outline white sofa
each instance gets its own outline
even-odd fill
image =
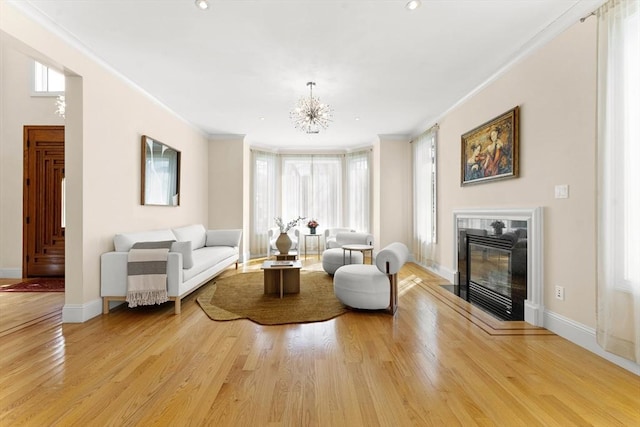
[[[337,233],[344,232],[355,232],[355,229],[343,228],[327,228],[324,232],[325,249],[329,249],[342,247],[336,241]]]
[[[175,313],[179,314],[181,310],[181,299],[186,296],[233,264],[238,267],[240,239],[243,230],[205,230],[204,225],[198,224],[178,228],[118,234],[114,237],[114,251],[101,254],[101,296],[103,300],[103,313],[109,313],[110,301],[125,301],[127,293],[127,274],[128,252],[135,243],[142,242],[173,241],[167,260],[167,288],[169,299],[175,302]]]

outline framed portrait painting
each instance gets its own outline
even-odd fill
[[[516,107],[465,133],[461,138],[461,185],[476,184],[495,180],[513,178],[518,177],[519,167],[519,106]]]

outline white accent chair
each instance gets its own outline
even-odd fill
[[[336,241],[337,247],[325,250],[322,255],[322,263],[324,271],[331,275],[335,274],[336,270],[347,264],[362,264],[364,260],[363,253],[355,251],[345,257],[342,246],[348,244],[354,244],[373,245],[373,235],[367,233],[345,232],[339,232],[336,236]]]
[[[280,227],[273,227],[268,230],[268,236],[267,259],[279,253],[276,245],[276,241],[280,234]],[[290,229],[287,233],[292,241],[292,245],[289,251],[296,251],[298,248],[300,233],[299,229],[297,227]]]
[[[341,302],[347,306],[358,309],[377,310],[388,309],[391,315],[396,313],[398,301],[397,274],[401,268],[408,260],[409,250],[404,244],[395,241],[377,253],[375,265],[364,264],[360,265],[346,265],[337,269],[334,276],[334,293]]]
[[[355,232],[355,230],[347,228],[329,228],[324,230],[324,235],[325,249],[337,248],[341,246],[336,242],[336,237],[338,233],[343,232]]]

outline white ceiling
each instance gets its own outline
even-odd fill
[[[403,8],[407,0],[211,0],[212,7],[206,11],[197,10],[192,0],[23,0],[14,2],[29,13],[53,22],[52,28],[77,41],[86,50],[208,135],[241,134],[253,145],[286,149],[346,149],[371,144],[381,135],[416,135],[433,124],[442,114],[531,49],[544,43],[603,3],[599,0],[422,0],[422,7],[412,12]],[[308,95],[307,81],[317,82],[313,93],[334,109],[332,124],[318,135],[308,135],[293,128],[288,114],[299,97]],[[478,117],[480,122],[491,117]]]

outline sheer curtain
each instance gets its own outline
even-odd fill
[[[346,221],[344,225],[361,232],[366,232],[370,231],[370,185],[371,179],[370,160],[371,150],[350,153],[345,156],[346,172]]]
[[[252,150],[252,204],[250,249],[252,256],[260,256],[266,254],[268,229],[275,226],[274,217],[281,216],[286,223],[300,216],[316,219],[322,228],[347,227],[362,231],[369,231],[370,223],[370,203],[371,181],[370,150],[352,153],[347,155],[339,154],[314,155],[308,154],[277,154]]]
[[[279,176],[278,170],[279,162],[278,156],[272,153],[257,151],[252,151],[252,204],[250,250],[251,254],[263,255],[267,253],[268,238],[267,233],[269,228],[275,227],[274,218],[279,215],[277,208],[280,200],[278,180]]]
[[[611,0],[598,10],[598,216],[597,341],[605,350],[636,362],[640,362],[640,179],[637,163],[640,158],[640,0]]]
[[[282,215],[284,220],[288,221],[299,216],[317,220],[322,228],[340,223],[342,208],[342,156],[318,155],[281,155],[282,173],[281,179],[282,187]]]
[[[414,208],[413,217],[413,251],[416,261],[421,264],[428,266],[432,264],[434,245],[436,241],[436,140],[437,128],[435,125],[412,142],[413,160],[413,204]]]

